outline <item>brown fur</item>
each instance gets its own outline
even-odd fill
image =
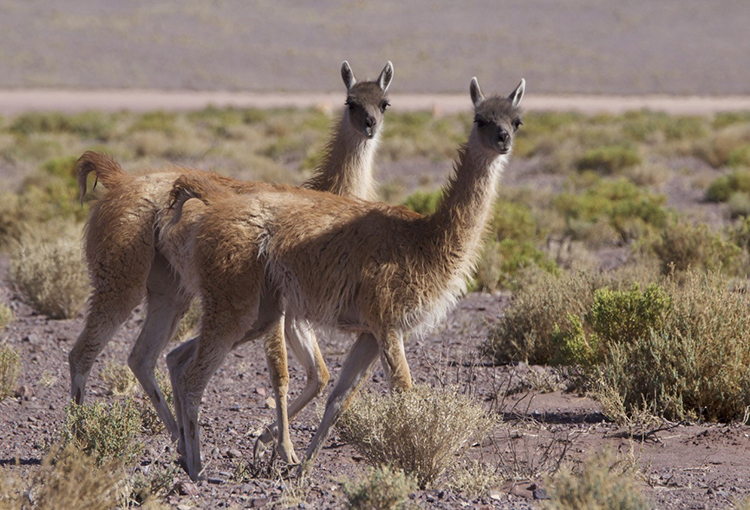
[[[234,193],[253,191],[257,184],[244,182],[215,174],[206,174],[192,169],[176,168],[133,176],[124,172],[116,162],[107,156],[88,151],[80,158],[77,172],[80,194],[85,196],[87,175],[93,172],[109,191],[93,203],[86,229],[85,250],[93,287],[84,328],[69,355],[71,378],[71,395],[78,404],[84,401],[86,380],[96,358],[137,304],[146,296],[148,307],[144,325],[129,358],[128,363],[154,405],[173,438],[179,437],[176,425],[156,382],[154,370],[158,356],[174,332],[192,297],[169,262],[155,245],[159,235],[155,213],[168,207],[169,193],[175,180],[181,175],[202,175],[218,186]],[[334,191],[341,193],[368,193],[372,186],[372,158],[383,117],[378,104],[364,103],[346,110],[335,136],[346,139],[331,142],[329,153],[315,176],[345,173],[347,178]],[[326,366],[317,364],[322,360],[313,332],[301,327],[306,333],[288,331],[298,342],[292,350],[309,373],[316,375],[292,406],[292,415],[304,406],[328,381]],[[349,94],[356,94],[371,82],[357,84],[347,62],[341,66]],[[376,101],[382,101],[393,73],[390,61],[377,80],[381,94]],[[381,114],[372,117],[374,107]]]
[[[196,478],[201,471],[197,417],[201,396],[212,374],[245,331],[264,332],[277,314],[269,296],[283,301],[289,314],[318,324],[361,333],[345,363],[341,377],[328,402],[324,418],[307,453],[303,469],[309,469],[331,427],[354,394],[375,358],[380,354],[394,388],[404,390],[412,385],[403,347],[403,334],[440,319],[464,288],[467,276],[471,273],[494,198],[496,185],[511,146],[513,133],[521,121],[518,106],[523,95],[524,82],[507,98],[483,98],[475,79],[471,88],[478,119],[459,157],[436,214],[425,217],[402,208],[286,186],[261,185],[245,195],[226,195],[204,176],[185,175],[175,184],[174,199],[186,209],[180,223],[171,222],[173,212],[165,211],[157,220],[164,230],[159,244],[188,284],[204,298],[204,318],[192,357],[169,354],[168,363],[179,412],[177,418],[184,435],[186,462],[190,476]],[[279,347],[267,342],[265,351],[283,355]],[[202,202],[188,201],[199,196]]]

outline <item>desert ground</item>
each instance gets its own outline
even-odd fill
[[[561,499],[566,475],[579,495],[594,497],[583,481],[588,464],[606,451],[597,484],[639,497],[628,508],[747,508],[750,497],[750,349],[747,343],[750,248],[750,72],[749,3],[739,1],[600,2],[593,0],[532,0],[515,6],[490,2],[316,2],[301,6],[288,1],[128,2],[77,0],[63,4],[0,1],[0,350],[19,356],[18,377],[10,379],[0,356],[0,390],[9,390],[0,403],[0,508],[44,506],[44,489],[62,486],[42,477],[50,451],[71,428],[67,355],[81,330],[85,313],[80,298],[67,318],[52,319],[32,293],[60,281],[57,301],[71,301],[73,272],[85,279],[79,240],[93,193],[81,206],[72,174],[76,157],[89,148],[110,153],[130,172],[173,165],[210,169],[241,179],[300,184],[310,176],[343,104],[340,61],[349,60],[358,78],[371,77],[390,59],[396,69],[376,170],[380,200],[428,212],[472,123],[467,82],[476,74],[486,92],[509,92],[522,76],[528,81],[524,119],[469,291],[438,326],[406,340],[406,354],[416,384],[458,392],[479,406],[494,424],[451,456],[447,469],[424,489],[410,489],[404,505],[425,508],[580,508]],[[141,448],[135,459],[118,468],[117,506],[141,505],[144,483],[152,494],[145,506],[179,508],[344,508],[352,503],[343,486],[370,476],[368,459],[337,428],[326,443],[311,477],[300,481],[269,452],[254,460],[254,441],[276,415],[262,346],[257,342],[234,350],[208,385],[200,415],[207,478],[191,483],[165,433],[142,425],[130,443]],[[99,357],[89,380],[86,404],[149,406],[136,386],[115,392],[108,368],[127,375],[127,357],[146,316],[142,303]],[[292,440],[299,455],[309,444],[352,339],[343,333],[317,332],[332,380],[321,396],[292,421]],[[624,327],[621,341],[605,338],[595,309],[608,297],[662,308],[652,316],[635,306],[649,322]],[[73,247],[62,268],[48,261],[25,283],[18,272],[32,261],[29,250],[54,250],[60,240]],[[388,396],[385,374],[377,364],[363,390]],[[302,390],[306,373],[291,361],[291,398]],[[682,335],[680,319],[701,335]],[[532,340],[556,350],[543,354]]]

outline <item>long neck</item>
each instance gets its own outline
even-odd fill
[[[353,130],[350,126],[348,116],[349,112],[346,108],[335,135],[328,143],[322,160],[314,175],[304,184],[306,188],[365,199],[374,199],[373,160],[379,141],[379,132],[373,139],[368,139]]]
[[[444,189],[443,198],[437,210],[430,220],[435,238],[433,244],[439,251],[441,259],[450,272],[469,272],[478,253],[487,221],[491,212],[496,194],[497,185],[508,157],[486,149],[479,143],[475,127],[471,133],[467,144],[460,150],[453,174]]]

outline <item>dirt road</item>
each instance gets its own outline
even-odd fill
[[[168,91],[146,90],[94,90],[90,91],[72,90],[31,89],[27,90],[0,90],[0,115],[12,115],[32,111],[58,111],[70,113],[91,110],[112,111],[187,110],[200,109],[209,105],[264,108],[289,107],[314,107],[329,108],[338,107],[342,100],[342,93],[280,93]],[[597,95],[536,95],[530,92],[524,102],[525,110],[578,111],[585,113],[619,113],[630,110],[646,109],[674,114],[707,115],[722,111],[750,110],[750,96],[701,97],[689,96],[619,96]],[[468,94],[393,94],[391,100],[393,107],[399,111],[432,110],[442,113],[464,112],[470,109]]]

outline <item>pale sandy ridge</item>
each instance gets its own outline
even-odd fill
[[[251,107],[264,109],[292,107],[297,108],[314,107],[328,109],[340,106],[343,96],[339,93],[282,93],[170,91],[148,90],[93,90],[89,91],[42,89],[26,89],[22,90],[0,90],[0,115],[12,115],[33,111],[56,111],[72,113],[90,110],[109,111],[139,111],[162,110],[173,111],[196,110],[211,105],[219,107]],[[617,96],[595,95],[535,95],[531,93],[524,102],[526,111],[578,111],[584,113],[621,113],[625,111],[644,109],[676,114],[708,115],[724,111],[741,111],[750,110],[750,96],[699,97],[695,96]],[[471,110],[468,94],[392,94],[391,99],[392,106],[399,111],[430,110],[441,113],[465,112]]]

